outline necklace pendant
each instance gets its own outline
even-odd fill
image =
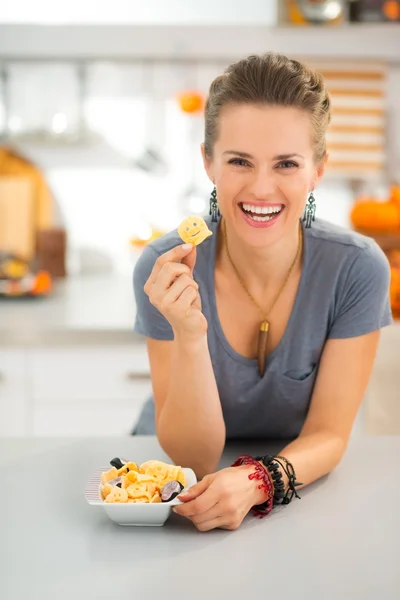
[[[258,342],[258,361],[259,373],[262,378],[265,370],[265,358],[268,335],[269,327],[269,321],[265,320],[261,322],[260,326]]]

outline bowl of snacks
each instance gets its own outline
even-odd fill
[[[139,465],[132,461],[128,461],[120,458],[115,458],[110,461],[111,468],[100,468],[93,473],[88,482],[85,492],[86,501],[93,506],[101,506],[112,521],[122,526],[163,526],[171,513],[173,506],[181,503],[177,496],[184,492],[197,483],[196,475],[191,469],[173,465],[157,460],[150,460]]]

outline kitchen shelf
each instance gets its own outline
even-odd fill
[[[89,25],[74,26],[4,25],[0,25],[0,60],[93,60],[97,59],[122,60],[179,60],[196,59],[205,60],[232,59],[252,53],[261,53],[267,51],[276,51],[288,54],[319,59],[334,58],[386,60],[391,63],[400,64],[400,23],[373,23],[315,26],[239,26],[103,26]]]

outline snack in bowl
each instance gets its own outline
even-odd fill
[[[206,223],[202,217],[198,216],[189,216],[182,221],[178,228],[178,233],[182,240],[186,243],[188,243],[196,246],[203,242],[207,238],[213,234],[208,228]]]
[[[103,501],[107,503],[153,503],[168,502],[175,498],[186,487],[186,476],[181,467],[154,460],[147,461],[139,466],[133,462],[123,461],[119,459],[114,459],[109,463],[113,465],[108,471],[102,472],[100,490]]]
[[[157,460],[149,460],[139,465],[139,464],[119,458],[115,458],[110,461],[111,468],[104,467],[96,469],[89,478],[85,491],[85,498],[89,505],[102,508],[109,519],[120,526],[163,526],[172,513],[172,507],[182,503],[178,495],[184,492],[197,483],[197,479],[193,470],[187,467],[183,468]]]

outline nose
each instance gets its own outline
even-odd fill
[[[276,183],[275,179],[274,174],[267,166],[257,168],[253,173],[252,181],[250,185],[253,195],[259,200],[268,200],[275,194],[276,188]]]

